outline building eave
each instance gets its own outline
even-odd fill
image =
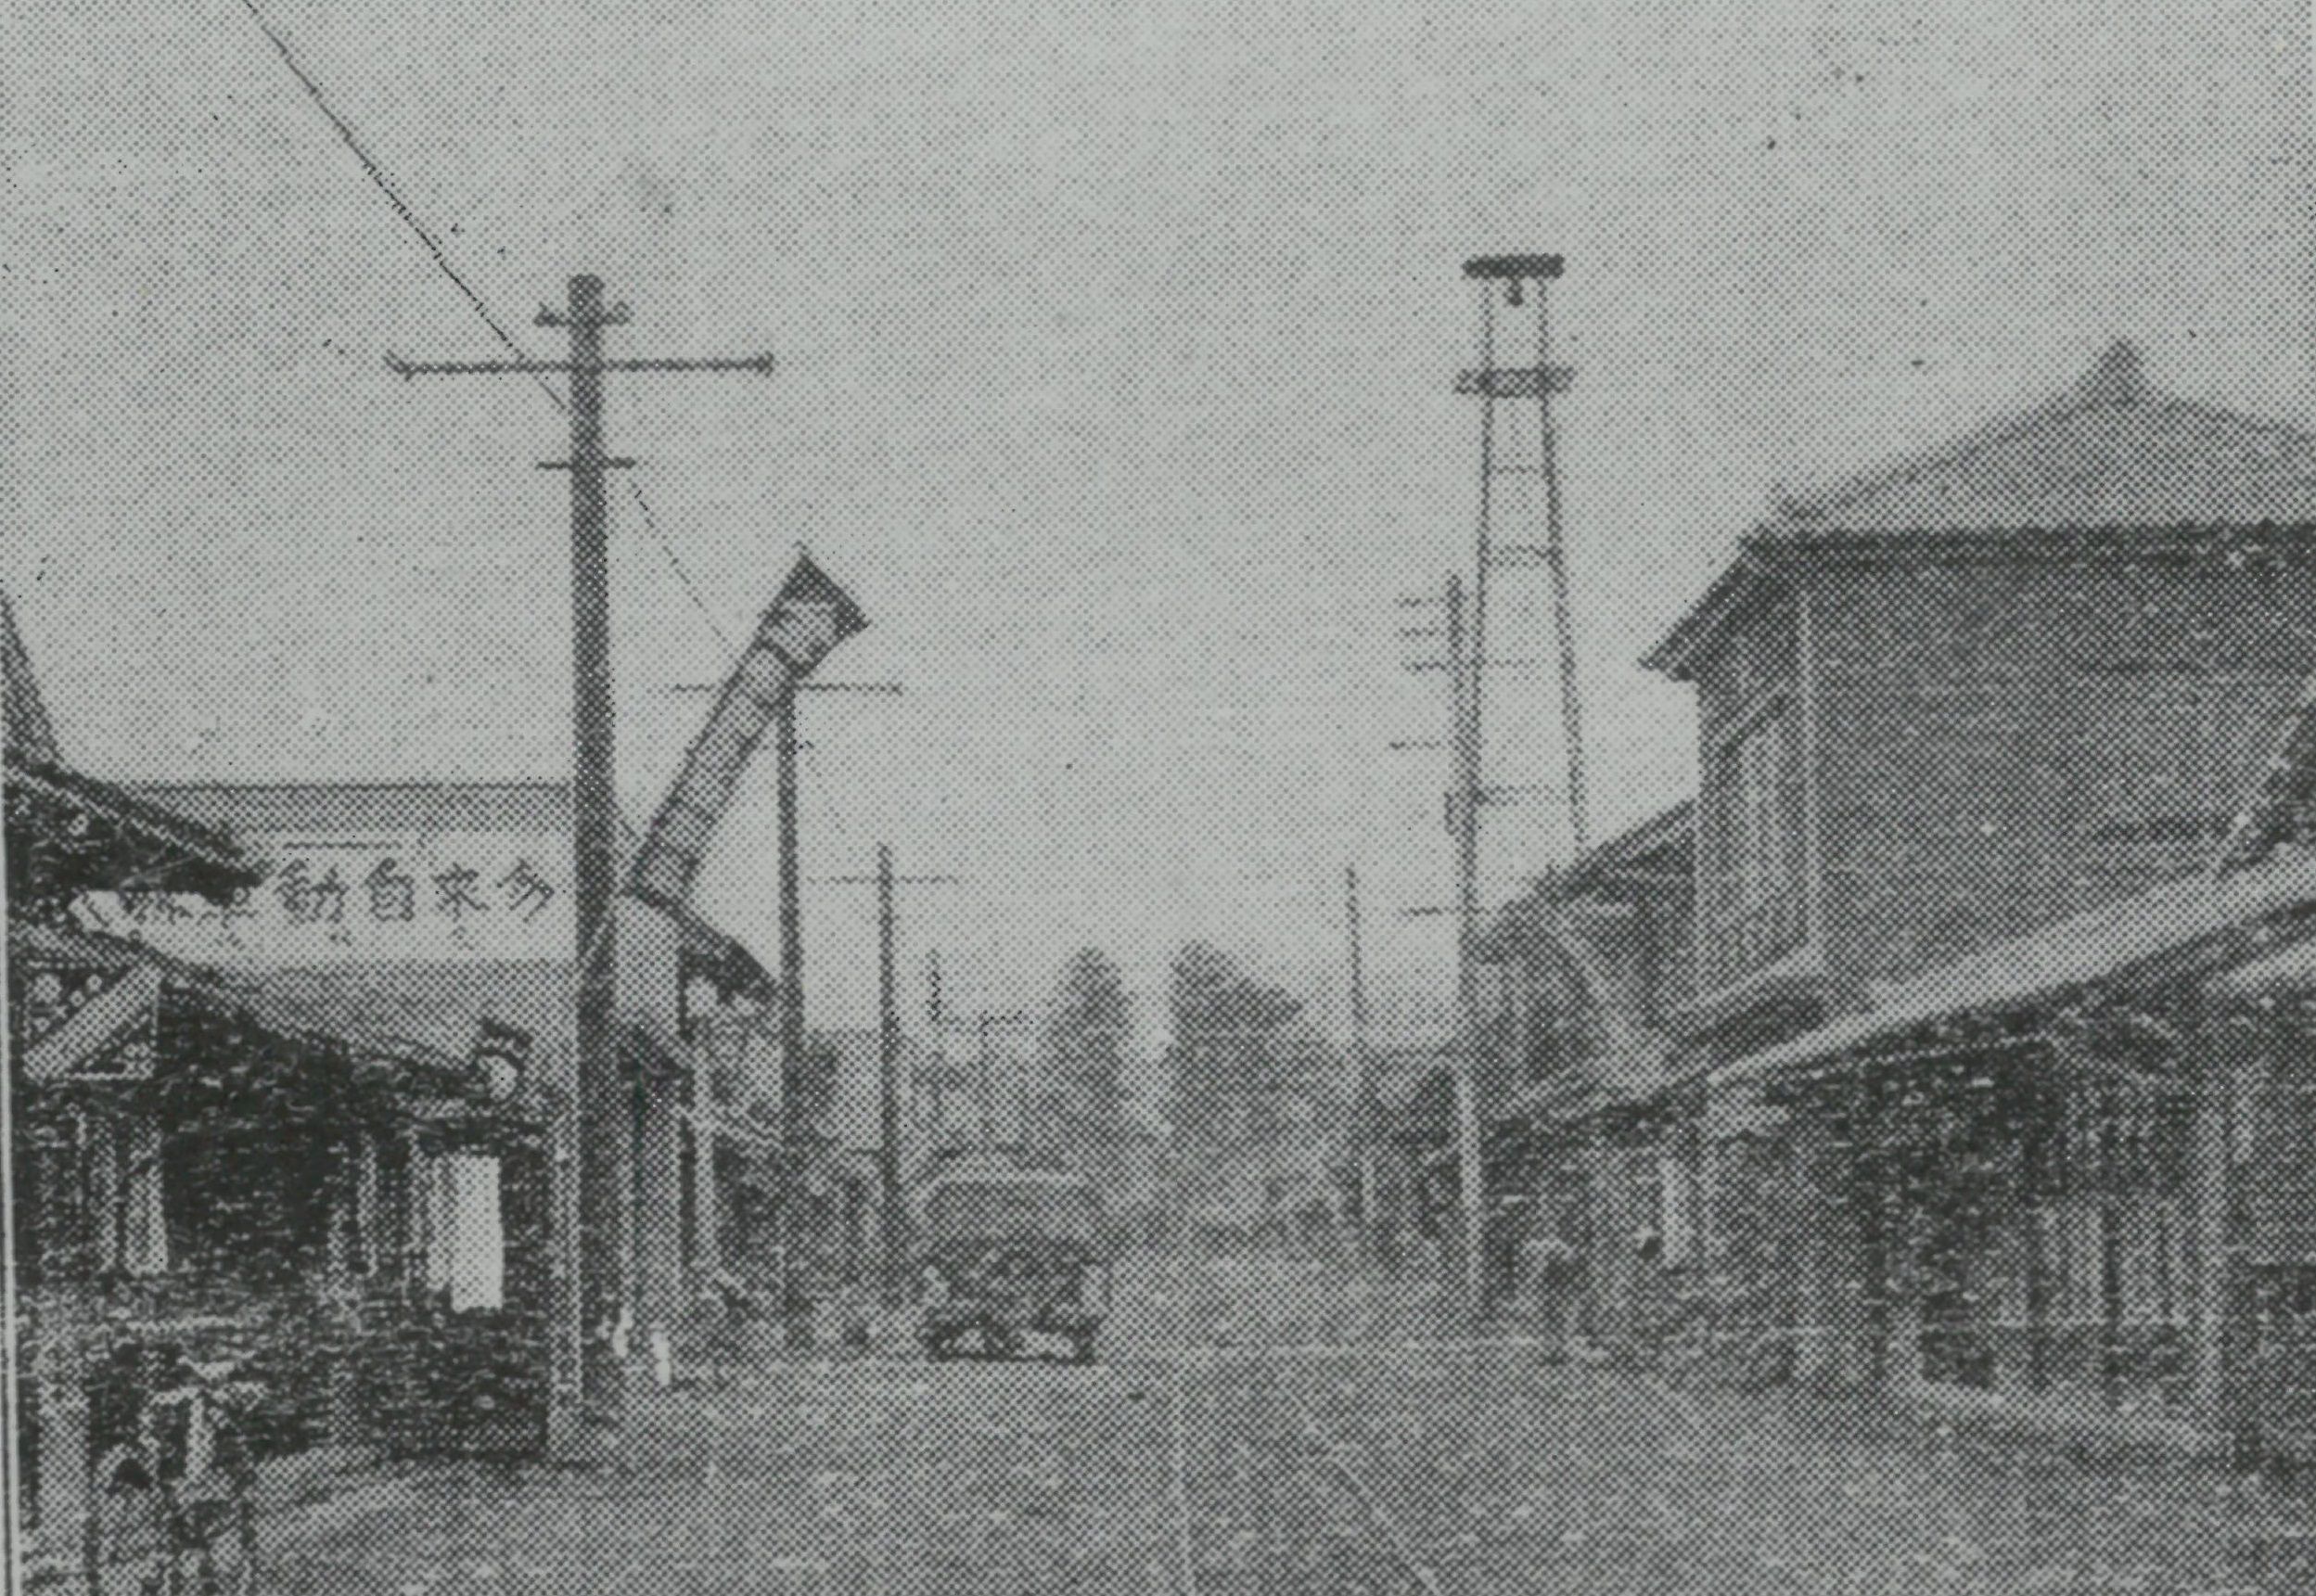
[[[1737,556],[1640,661],[1644,668],[1676,681],[1689,681],[1693,661],[1766,584],[1791,580],[1794,570],[1899,563],[1952,564],[1974,560],[2044,563],[2120,558],[2189,560],[2241,556],[2249,546],[2296,561],[2316,562],[2316,523],[2279,520],[2030,526],[1858,531],[1814,528],[1791,520],[1768,523],[1747,536]]]
[[[56,884],[68,894],[90,887],[148,887],[156,890],[190,891],[216,900],[258,884],[263,874],[226,833],[194,823],[133,791],[59,765],[42,765],[11,754],[6,761],[6,787],[35,808],[19,815],[11,802],[11,826],[21,824],[37,834],[57,829],[58,857],[81,862],[85,879]],[[60,829],[48,824],[47,815],[63,816]]]
[[[1640,660],[1643,668],[1678,682],[1692,680],[1690,667],[1699,651],[1724,628],[1730,618],[1757,592],[1770,575],[1759,533],[1747,535],[1736,557]]]

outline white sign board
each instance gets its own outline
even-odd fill
[[[147,942],[162,952],[212,965],[293,965],[350,962],[569,960],[575,953],[569,839],[555,833],[466,832],[320,836],[309,832],[242,837],[250,852],[267,865],[265,880],[222,906],[194,896],[148,891],[88,893],[74,906],[83,926]]]

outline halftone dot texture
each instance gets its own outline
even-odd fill
[[[7,60],[11,228],[0,390],[19,1519],[37,1580],[137,1590],[167,1534],[217,1548],[251,1506],[259,1590],[327,1592],[2203,1591],[2316,1589],[2315,1146],[2316,436],[2309,17],[2289,2],[1809,0],[1620,7],[942,4],[718,7],[203,1],[38,7]],[[773,356],[769,373],[619,372],[605,382],[618,858],[673,825],[656,890],[617,918],[616,1248],[634,1292],[616,1328],[582,1309],[573,830],[568,376],[398,377],[407,364],[557,362],[576,276],[603,279],[610,360]],[[784,1067],[778,750],[697,739],[800,548],[866,613],[794,716],[804,1045]],[[878,849],[890,847],[903,1183],[980,1144],[1086,1175],[1107,1214],[1097,1234],[1023,1196],[1004,1235],[949,1237],[917,1203],[889,1301],[881,1290]],[[1444,579],[1476,606],[1482,480],[1491,544],[1480,714],[1454,711]],[[1478,740],[1473,977],[1459,990],[1454,743]],[[1547,508],[1557,486],[1588,813],[1576,817]],[[1475,1316],[1460,1242],[1465,1062],[1487,1208]],[[627,1365],[616,1426],[577,1412],[578,1361],[613,1331]],[[173,1438],[201,1381],[233,1411],[206,1473]],[[1567,270],[1510,298],[1467,259],[1551,251]]]

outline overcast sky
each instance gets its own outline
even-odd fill
[[[906,683],[906,697],[807,704],[807,868],[858,871],[886,837],[904,868],[968,878],[902,899],[911,1007],[928,948],[943,950],[953,1009],[1035,1002],[1073,945],[1109,948],[1152,997],[1171,947],[1206,935],[1332,1005],[1341,963],[1343,865],[1367,877],[1375,979],[1410,1025],[1444,1000],[1445,922],[1401,919],[1446,890],[1439,758],[1385,747],[1439,734],[1441,678],[1404,673],[1398,604],[1468,557],[1478,419],[1450,388],[1477,335],[1463,257],[1509,249],[1565,251],[1555,332],[1580,378],[1562,413],[1569,532],[1600,820],[1621,825],[1687,792],[1687,698],[1633,663],[1712,575],[1772,488],[1851,471],[2056,389],[2117,334],[2141,341],[2157,384],[2265,413],[2308,415],[2310,397],[2310,45],[2303,1],[1463,3],[687,5],[264,2],[266,11],[493,312],[544,354],[534,310],[586,269],[635,308],[615,353],[777,352],[778,376],[618,380],[608,420],[707,615],[622,492],[616,499],[615,613],[625,806],[647,816],[705,705],[671,688],[714,679],[803,541],[873,617],[825,674]],[[22,8],[9,49],[1,465],[11,589],[69,758],[110,777],[195,779],[559,775],[569,760],[567,532],[556,412],[521,381],[400,384],[382,356],[491,357],[491,338],[296,86],[237,0]],[[701,905],[768,958],[774,947],[769,758],[729,819]],[[874,1012],[869,895],[830,887],[807,899],[816,1022],[858,1023]],[[1552,679],[1507,672],[1494,683],[1495,783],[1551,782],[1559,766]],[[1487,867],[1495,895],[1567,853],[1562,812],[1550,801],[1497,815]],[[1542,578],[1503,579],[1499,654],[1543,651]]]

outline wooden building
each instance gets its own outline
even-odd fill
[[[267,884],[220,924],[96,894],[77,905],[83,922],[126,927],[177,956],[229,970],[263,974],[270,987],[320,1012],[385,1013],[400,1031],[452,1052],[486,1027],[508,1034],[529,1054],[544,1119],[567,1155],[575,1134],[576,1064],[569,793],[559,781],[177,785],[139,789],[146,799],[236,833],[268,864]],[[624,1247],[630,1292],[622,1323],[585,1327],[577,1320],[573,1225],[556,1223],[552,1352],[558,1380],[574,1391],[580,1336],[606,1334],[658,1374],[697,1351],[736,1281],[765,1293],[779,1267],[771,1219],[780,1092],[770,977],[745,949],[691,912],[621,896],[615,908],[620,1041],[634,1086]],[[569,1216],[570,1158],[557,1157],[553,1213]]]
[[[2270,1145],[2282,1089],[2246,1086],[2248,1058],[2294,1058],[2261,959],[2296,959],[2307,865],[2287,841],[2214,871],[2316,664],[2316,437],[2156,390],[2120,344],[2067,392],[1945,448],[1781,506],[1648,660],[1698,692],[1698,800],[1596,850],[1500,918],[1505,983],[1494,1133],[1513,1179],[1564,1194],[1537,1207],[1583,1260],[1586,1321],[1644,1356],[1700,1355],[1749,1378],[1793,1374],[1940,1392],[1992,1391],[2242,1432],[2248,1367],[2249,1283],[2223,1267],[2259,1210],[2274,1254],[2283,1200],[2236,1194],[2222,1144]],[[2272,1306],[2297,1290],[2272,1272],[2259,1287]]]
[[[24,1466],[20,1508],[45,1545],[74,1543],[93,1459],[124,1436],[140,1397],[134,1373],[153,1351],[237,1347],[266,1397],[256,1418],[262,1452],[282,1461],[352,1439],[525,1447],[525,1433],[544,1411],[545,1144],[518,1056],[472,1033],[434,1047],[377,1014],[313,1004],[260,975],[234,977],[171,954],[136,932],[165,924],[239,928],[264,868],[227,830],[64,764],[6,601],[0,601],[0,657],[7,684],[6,829],[15,1238],[20,1411],[11,1415]],[[111,932],[80,923],[81,911],[102,900],[122,923]],[[373,1420],[390,1412],[411,1420],[412,1434],[388,1436]]]

